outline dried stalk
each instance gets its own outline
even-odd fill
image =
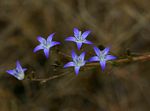
[[[130,56],[126,58],[120,59],[115,60],[111,62],[107,62],[109,63],[118,65],[126,63],[141,62],[145,61],[149,61],[150,59],[150,54],[144,54],[146,55],[142,55],[134,57],[130,57]],[[31,79],[31,81],[38,81],[42,83],[44,83],[50,80],[56,79],[64,76],[68,74],[69,73],[71,73],[71,71],[67,71],[69,72],[64,72],[61,74],[55,75],[47,78],[41,79]],[[98,63],[88,63],[90,64],[86,64],[86,66],[96,66],[100,64]]]

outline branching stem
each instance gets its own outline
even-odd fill
[[[146,61],[150,61],[150,54],[145,54],[143,55],[136,56],[134,57],[130,56],[126,58],[118,59],[114,60],[110,62],[108,62],[108,64],[111,63],[113,65],[114,64],[118,65],[126,63],[141,62]],[[48,81],[62,77],[68,74],[69,73],[71,73],[71,71],[67,71],[69,72],[64,72],[60,74],[55,75],[47,78],[37,79],[29,79],[32,81],[37,81],[42,83],[46,83]],[[90,64],[86,64],[86,66],[90,66],[91,67],[99,65],[99,63],[88,63]]]

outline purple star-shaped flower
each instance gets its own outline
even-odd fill
[[[55,33],[53,33],[48,36],[47,40],[42,37],[38,36],[40,37],[37,37],[37,39],[40,43],[40,45],[38,45],[38,46],[34,48],[34,52],[38,51],[43,49],[44,51],[44,53],[47,59],[49,56],[49,54],[50,48],[56,45],[59,45],[60,43],[61,42],[52,41],[53,37]]]
[[[65,39],[67,41],[71,41],[76,42],[78,49],[78,51],[81,47],[83,43],[87,44],[91,44],[93,43],[87,40],[86,39],[88,35],[89,35],[91,31],[86,31],[82,33],[81,34],[81,30],[80,32],[77,28],[74,28],[74,36],[69,37]]]
[[[91,57],[89,60],[90,62],[95,61],[99,61],[103,72],[104,70],[106,65],[106,61],[111,60],[117,59],[115,58],[117,57],[110,55],[108,55],[110,49],[109,48],[109,47],[106,48],[102,51],[100,51],[100,49],[96,47],[94,47],[94,50],[97,56]]]
[[[24,72],[28,69],[26,68],[22,68],[22,66],[21,66],[19,61],[17,61],[16,64],[16,68],[12,70],[7,70],[6,72],[11,75],[15,77],[19,80],[23,80],[24,78]]]
[[[73,61],[72,62],[68,62],[68,63],[64,65],[64,68],[70,67],[74,67],[76,75],[78,75],[80,68],[81,67],[85,65],[86,61],[84,59],[85,56],[85,52],[81,53],[80,57],[79,55],[78,57],[77,55],[73,50],[72,53],[72,57]]]

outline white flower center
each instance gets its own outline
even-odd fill
[[[84,42],[86,40],[84,39],[83,39],[81,31],[79,31],[79,35],[76,37],[76,41],[79,42]]]
[[[23,80],[24,78],[24,72],[19,72],[21,73],[18,73],[17,77],[19,80]]]
[[[106,55],[102,53],[101,53],[99,57],[100,61],[105,61],[106,59]]]
[[[16,69],[15,72],[14,76],[18,79],[21,80],[25,79],[24,78],[24,72],[20,71]]]
[[[42,44],[43,48],[46,49],[44,48],[49,49],[51,45],[51,43],[46,41],[46,42]]]
[[[84,61],[79,57],[78,56],[75,60],[74,58],[74,64],[75,62],[76,66],[80,66],[79,67],[84,65]]]

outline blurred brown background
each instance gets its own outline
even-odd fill
[[[125,56],[127,48],[132,52],[140,54],[150,51],[150,0],[0,0],[0,73],[0,111],[150,111],[150,65],[149,61],[139,63],[127,64],[116,67],[108,65],[104,73],[101,72],[100,66],[95,67],[85,68],[79,74],[79,76],[75,76],[72,68],[66,69],[61,68],[64,64],[70,60],[58,54],[58,51],[69,54],[72,49],[77,49],[74,43],[68,43],[64,41],[65,38],[73,34],[73,28],[76,27],[83,31],[90,30],[93,32],[89,35],[88,39],[92,41],[97,45],[110,46],[113,53],[119,56]],[[19,81],[13,77],[5,73],[6,70],[14,68],[16,60],[20,60],[22,65],[28,68],[26,74],[26,78],[46,78],[57,74],[66,73],[66,76],[49,81],[43,84],[27,79],[23,81]],[[50,58],[47,61],[42,51],[40,51],[35,54],[33,52],[34,47],[38,44],[36,37],[40,35],[46,38],[49,34],[55,32],[57,32],[53,40],[61,41],[62,45],[56,47],[51,50]],[[92,47],[84,44],[82,51],[90,52],[91,50],[92,55],[88,54],[86,59],[87,59],[94,54]]]

